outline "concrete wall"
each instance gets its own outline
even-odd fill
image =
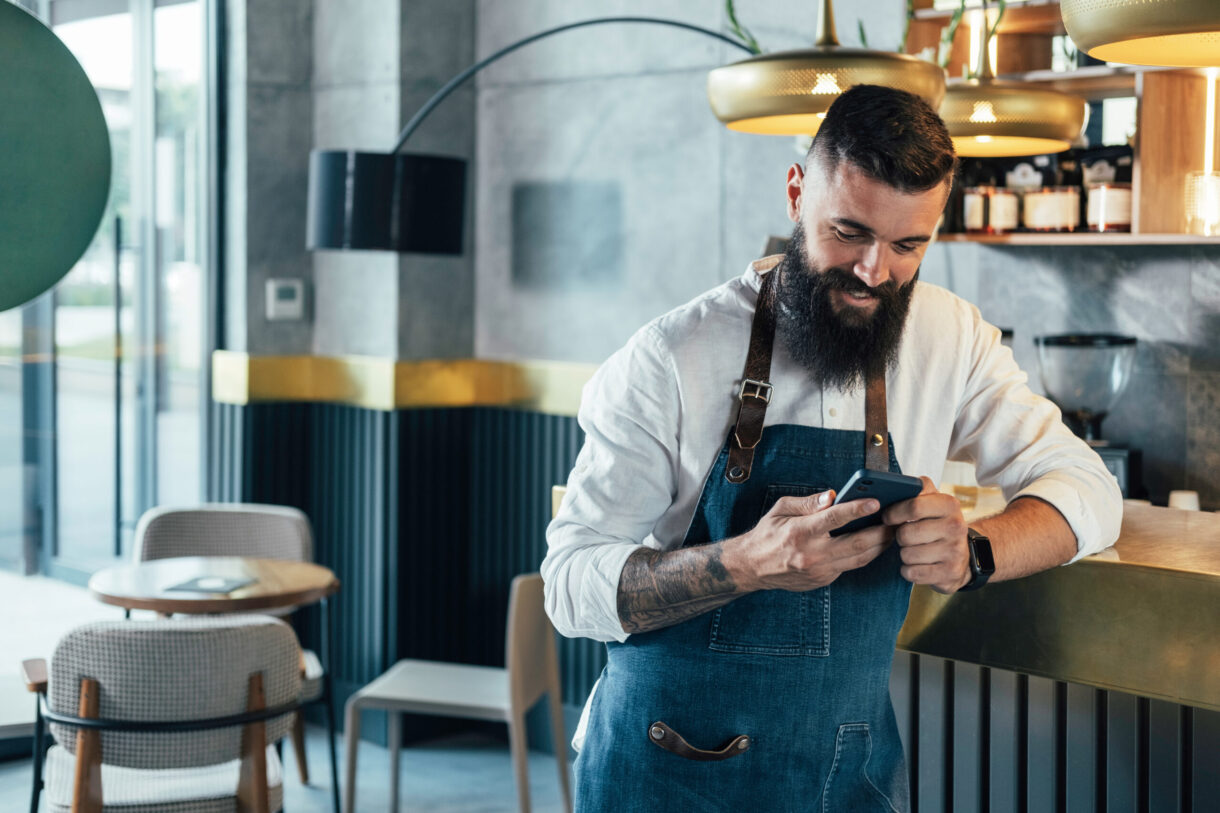
[[[312,141],[312,3],[275,0],[229,0],[226,6],[228,57],[228,107],[226,201],[226,310],[224,346],[229,349],[271,354],[308,353],[312,331],[309,321],[269,322],[263,319],[265,282],[270,278],[312,278],[310,256],[304,244],[308,154]]]
[[[801,158],[792,139],[746,135],[726,130],[711,113],[705,93],[708,69],[746,57],[745,53],[697,33],[655,25],[613,24],[566,32],[522,49],[480,74],[478,101],[478,185],[476,219],[476,351],[479,356],[601,361],[646,320],[741,272],[760,252],[768,234],[788,235],[791,228],[783,207],[787,165]],[[559,0],[482,0],[478,5],[478,51],[481,55],[544,28],[598,16],[636,15],[672,18],[718,31],[728,31],[722,1],[630,0],[593,4],[564,3]],[[753,0],[737,4],[739,18],[769,51],[809,46],[814,38],[818,4],[793,0]],[[841,43],[857,45],[856,13],[867,9],[870,42],[898,44],[904,3],[841,0],[835,4]]]
[[[316,148],[389,151],[404,123],[442,84],[474,60],[473,0],[315,0],[314,138]],[[314,254],[315,295],[313,352],[322,355],[367,355],[396,358],[470,357],[473,353],[473,259],[468,249],[460,258],[374,252],[318,252]],[[449,96],[406,145],[405,151],[453,156],[472,160],[474,147],[474,89],[468,86]]]
[[[451,76],[474,60],[474,0],[232,0],[228,5],[228,171],[226,181],[226,348],[261,354],[365,355],[394,358],[470,357],[473,353],[473,261],[471,250],[456,259],[372,252],[307,252],[304,244],[309,149],[391,150],[404,120]],[[452,95],[409,142],[406,150],[474,158],[474,90],[471,86]],[[265,284],[269,278],[305,279],[307,314],[302,321],[265,320]]]

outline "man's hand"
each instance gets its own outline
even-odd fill
[[[617,597],[617,609],[624,632],[635,633],[667,627],[724,605],[745,593],[768,589],[809,591],[833,582],[842,572],[864,566],[877,557],[893,539],[893,530],[882,525],[834,538],[829,532],[861,516],[877,512],[879,505],[875,499],[858,500],[834,507],[833,490],[803,498],[781,498],[751,531],[728,540],[665,552],[642,546],[628,558],[621,572]]]
[[[842,573],[868,564],[882,552],[892,539],[892,531],[882,525],[835,537],[829,532],[857,518],[877,512],[880,504],[874,499],[855,500],[841,505],[833,505],[835,491],[829,490],[806,497],[782,497],[749,533],[725,543],[726,566],[736,556],[741,556],[738,583],[744,590],[782,589],[792,591],[808,591],[830,584]]]
[[[927,584],[939,593],[954,593],[970,580],[967,524],[963,517],[960,504],[954,496],[938,492],[930,478],[921,476],[924,486],[920,496],[890,506],[883,514],[885,525],[893,527],[895,537],[899,545],[902,563],[901,576],[914,584]]]

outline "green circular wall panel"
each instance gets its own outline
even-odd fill
[[[109,136],[98,97],[85,72],[68,49],[41,21],[6,0],[0,0],[0,312],[21,304],[48,290],[70,270],[88,246],[99,226],[109,193],[111,164]]]

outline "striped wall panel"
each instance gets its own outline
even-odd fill
[[[310,518],[314,533],[316,561],[334,570],[343,587],[332,600],[335,645],[331,657],[331,672],[339,705],[348,695],[383,671],[394,655],[391,627],[397,613],[389,587],[395,546],[390,546],[396,459],[397,414],[338,405],[287,403],[242,405],[213,404],[216,436],[208,499],[278,504],[301,508]],[[304,646],[320,649],[320,609],[312,606],[297,613],[293,619]]]
[[[1220,747],[1220,713],[899,651],[891,677],[891,691],[910,767],[913,812],[994,813],[1077,813],[1202,813],[1216,810],[1220,792],[1220,767],[1215,760]]]
[[[289,463],[284,478],[304,472],[307,479],[302,495],[314,528],[317,561],[334,570],[343,587],[332,600],[334,641],[331,665],[337,703],[342,704],[347,696],[385,670],[394,657],[389,625],[396,615],[395,592],[391,588],[391,562],[394,554],[387,528],[391,526],[395,456],[391,440],[395,437],[397,415],[342,405],[309,404],[309,427],[296,454],[286,453]],[[304,615],[307,625],[304,637],[316,647],[320,641],[319,612],[313,607]]]
[[[502,630],[507,602],[508,584],[514,574],[538,569],[546,550],[545,531],[551,515],[550,493],[552,485],[565,483],[584,438],[575,419],[506,409],[480,408],[473,410],[472,489],[472,555],[468,591],[479,612],[491,615]],[[559,639],[564,701],[570,704],[582,704],[604,663],[604,646],[594,641]],[[472,653],[473,663],[503,664],[503,634],[484,636]]]
[[[489,635],[481,628],[493,624],[492,619],[472,615],[465,589],[466,574],[471,565],[471,547],[469,542],[470,488],[469,460],[471,441],[470,416],[467,410],[428,409],[398,412],[397,536],[394,584],[397,606],[395,616],[397,657],[469,661],[466,651],[468,638]]]
[[[231,404],[212,402],[207,416],[211,426],[211,446],[207,463],[208,479],[206,486],[206,499],[210,501],[234,502],[242,500],[243,488],[249,478],[243,476],[243,465],[250,455],[245,454],[246,427],[251,413],[250,408]]]

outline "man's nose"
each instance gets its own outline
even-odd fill
[[[863,254],[857,261],[853,269],[854,274],[869,287],[875,287],[889,280],[888,257],[884,246],[879,241],[873,243],[866,248]]]

